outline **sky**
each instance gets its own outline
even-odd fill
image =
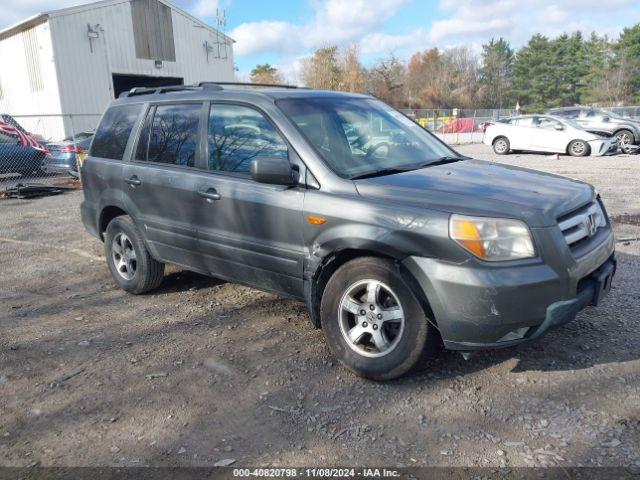
[[[256,64],[269,63],[278,67],[290,82],[299,82],[301,64],[315,48],[330,45],[358,45],[365,66],[391,53],[401,58],[408,58],[413,52],[433,47],[446,48],[464,45],[480,50],[480,45],[493,37],[504,37],[515,47],[520,47],[536,32],[552,37],[578,30],[588,34],[592,31],[615,38],[624,27],[640,22],[640,2],[635,0],[362,0],[168,0],[213,25],[217,9],[225,10],[227,19],[226,33],[235,40],[234,53],[239,77],[247,79],[250,71]],[[0,11],[0,29],[37,13],[88,2],[80,0],[2,0],[3,7]]]

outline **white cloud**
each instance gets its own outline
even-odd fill
[[[221,6],[219,0],[197,0],[195,4],[189,9],[195,16],[202,17],[214,17]]]
[[[631,24],[640,19],[637,0],[557,0],[551,3],[546,0],[530,0],[523,2],[512,0],[440,0],[439,7],[445,18],[432,23],[428,33],[428,40],[435,45],[444,42],[454,42],[460,44],[465,44],[470,41],[485,41],[492,37],[504,36],[515,46],[523,44],[535,33],[540,33],[554,37],[565,32],[569,33],[578,30],[584,33],[595,31],[601,34],[617,35],[622,28],[621,22],[611,22],[611,12],[616,12],[615,18],[624,18],[624,24]]]
[[[395,52],[409,48],[413,48],[417,45],[425,43],[425,33],[421,27],[405,35],[393,35],[377,32],[369,34],[362,38],[359,43],[360,52],[364,55],[374,54],[390,52]]]
[[[250,55],[271,52],[284,53],[300,48],[299,41],[300,30],[298,26],[282,21],[263,21],[259,22],[243,23],[230,32],[230,36],[237,42],[234,45],[234,55]]]
[[[314,14],[311,21],[299,24],[277,21],[267,21],[243,23],[230,32],[230,36],[237,42],[234,46],[235,53],[239,55],[252,55],[270,52],[294,54],[301,54],[311,49],[330,44],[344,44],[358,41],[370,33],[380,30],[388,19],[395,15],[398,8],[411,0],[379,0],[374,2],[366,0],[329,0],[322,2],[317,0],[312,3]]]

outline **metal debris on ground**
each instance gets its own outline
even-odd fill
[[[31,184],[18,184],[16,185],[5,189],[3,193],[5,197],[9,198],[26,199],[55,195],[62,193],[65,191],[74,189],[71,187],[57,185]]]

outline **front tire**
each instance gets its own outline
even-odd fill
[[[500,155],[504,155],[509,153],[510,149],[510,144],[509,140],[505,137],[499,137],[494,140],[493,145],[493,149],[496,154]]]
[[[628,130],[621,130],[615,133],[615,135],[621,145],[623,144],[632,145],[634,144],[634,136],[632,132]]]
[[[570,156],[582,157],[587,156],[590,152],[589,146],[586,141],[580,140],[574,140],[569,143],[567,150]]]
[[[373,257],[363,257],[346,263],[338,269],[328,281],[322,298],[320,312],[322,325],[329,347],[340,362],[348,369],[362,377],[380,381],[394,379],[408,372],[420,358],[424,350],[430,330],[426,316],[420,304],[397,270],[392,261]]]
[[[164,271],[164,264],[153,259],[144,244],[143,237],[129,216],[120,216],[115,218],[108,224],[105,234],[104,248],[108,266],[115,281],[122,289],[130,293],[139,294],[153,290],[162,282]]]

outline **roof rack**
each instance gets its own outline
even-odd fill
[[[204,81],[197,84],[199,86],[211,85],[226,86],[242,86],[246,87],[269,88],[277,88],[296,89],[301,88],[294,85],[267,83],[238,82],[222,82]]]
[[[171,92],[187,91],[191,91],[207,89],[212,90],[222,90],[222,87],[217,86],[213,83],[203,85],[181,85],[167,86],[155,88],[151,87],[135,87],[130,90],[121,93],[118,98],[122,98],[140,95],[155,94],[159,94]]]
[[[159,94],[171,92],[205,90],[214,90],[216,91],[223,90],[223,86],[237,86],[263,88],[276,88],[295,89],[302,88],[294,85],[263,83],[235,82],[222,82],[204,81],[194,85],[179,85],[159,87],[135,87],[130,90],[120,94],[118,98],[132,97],[132,96],[152,94]]]

